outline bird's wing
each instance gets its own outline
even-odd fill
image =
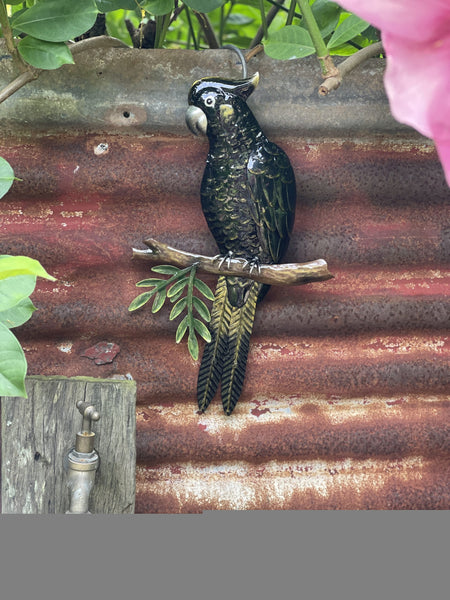
[[[274,143],[264,140],[250,156],[247,170],[253,208],[252,213],[257,224],[260,241],[265,251],[275,263],[281,259],[287,247],[294,220],[296,199],[296,190],[294,173],[286,153]]]

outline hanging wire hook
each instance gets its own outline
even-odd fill
[[[247,78],[247,65],[244,54],[243,53],[240,48],[234,45],[230,44],[227,44],[222,46],[223,49],[229,49],[233,51],[237,54],[239,58],[241,63],[242,73],[242,77],[243,79]]]

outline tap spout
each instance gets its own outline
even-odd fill
[[[96,472],[99,464],[99,456],[95,450],[89,453],[78,452],[74,449],[69,452],[67,459],[68,478],[67,485],[70,495],[70,506],[66,514],[91,514],[89,510],[89,498],[94,484]]]

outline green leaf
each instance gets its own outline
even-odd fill
[[[365,30],[364,31],[364,37],[368,39],[369,41],[374,42],[379,42],[380,40],[380,31],[373,26],[371,25]]]
[[[148,278],[150,279],[146,279],[139,281],[141,282],[136,283],[136,287],[153,287],[159,284],[163,281],[165,281],[164,279],[158,278]]]
[[[14,335],[4,324],[0,323],[0,396],[10,396],[27,397],[24,381],[27,369],[27,362],[23,351],[17,339]]]
[[[233,13],[228,16],[227,20],[227,24],[236,25],[247,25],[253,22],[254,22],[254,18],[240,13]]]
[[[355,15],[351,15],[343,21],[335,31],[327,44],[327,48],[331,49],[341,45],[347,42],[366,29],[370,24]]]
[[[294,25],[289,25],[271,35],[264,45],[265,53],[272,58],[280,60],[290,60],[308,56],[314,53],[315,49],[309,32],[304,28]]]
[[[148,12],[155,16],[160,16],[168,14],[173,10],[174,4],[173,0],[148,0],[141,5],[147,12]]]
[[[177,274],[180,270],[180,269],[174,266],[170,265],[160,265],[153,267],[152,270],[157,273],[170,275]]]
[[[121,9],[130,10],[134,10],[136,7],[136,0],[96,0],[96,5],[99,12],[104,13],[110,12]]]
[[[193,10],[198,12],[207,13],[212,11],[221,6],[225,3],[225,0],[183,0],[185,4]]]
[[[169,299],[178,293],[183,290],[188,283],[188,278],[184,278],[179,281],[175,282],[170,288],[167,295],[168,295]]]
[[[327,0],[316,0],[311,7],[312,11],[320,30],[322,37],[325,38],[334,30],[339,21],[339,18],[342,8],[334,2]]]
[[[180,298],[183,293],[183,289],[180,290],[174,294],[170,296],[170,300],[173,304],[174,303]]]
[[[198,341],[195,334],[195,331],[192,329],[189,330],[188,343],[188,349],[191,356],[194,360],[198,359],[199,350]]]
[[[193,323],[194,321],[194,328],[205,341],[209,343],[211,340],[211,336],[210,332],[203,322],[195,318],[194,317]]]
[[[169,316],[169,320],[173,320],[181,314],[181,313],[185,308],[187,304],[187,299],[186,297],[179,299],[173,307]]]
[[[193,299],[193,304],[202,319],[208,322],[211,320],[211,316],[208,308],[204,302],[200,299],[194,296],[193,295],[192,301]]]
[[[0,157],[0,199],[8,192],[11,187],[14,180],[14,172],[12,168],[8,162],[4,158]]]
[[[48,274],[46,271],[38,261],[29,257],[23,256],[18,256],[0,255],[0,280],[10,277],[13,277],[19,275],[33,275],[48,279],[52,281],[56,281],[56,278]]]
[[[208,299],[213,301],[215,298],[215,296],[211,289],[201,280],[195,277],[194,281],[194,285],[200,293]]]
[[[51,42],[40,40],[31,36],[27,36],[20,40],[18,45],[18,49],[23,59],[28,63],[34,67],[45,70],[57,69],[64,64],[74,64],[74,60],[70,51],[64,42]]]
[[[21,275],[0,280],[0,311],[2,312],[18,305],[33,292],[36,284],[36,277],[31,275]]]
[[[94,0],[42,0],[19,15],[13,22],[13,28],[42,40],[53,42],[64,42],[81,35],[91,28],[95,22],[98,11]]]
[[[153,291],[145,292],[136,297],[130,304],[128,308],[128,311],[134,311],[140,308],[148,302],[149,300],[153,295],[156,290],[151,290]]]
[[[187,329],[188,325],[188,317],[187,314],[179,324],[177,328],[176,335],[176,343],[180,343]]]
[[[166,299],[166,289],[163,289],[157,293],[154,300],[152,308],[152,313],[155,313],[159,311],[162,307],[163,306]]]
[[[6,310],[0,312],[0,322],[6,325],[10,329],[21,325],[30,319],[31,316],[36,309],[31,300],[27,296],[14,306]]]

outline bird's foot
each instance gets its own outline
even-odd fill
[[[225,255],[220,255],[220,254],[213,257],[213,261],[218,261],[218,269],[221,269],[224,263],[227,263],[226,267],[230,268],[231,264],[231,260],[233,257],[233,253],[234,252],[230,251]]]
[[[242,257],[236,257],[232,251],[230,251],[225,255],[217,255],[213,257],[213,261],[218,261],[218,268],[221,269],[226,262],[227,269],[231,267],[231,259],[238,261],[242,263],[242,267],[243,269],[249,266],[249,272],[252,273],[256,269],[259,274],[260,272],[260,261],[258,257],[255,257],[250,260]]]
[[[249,271],[250,275],[256,268],[257,273],[260,274],[261,269],[261,265],[260,261],[258,257],[255,257],[250,260],[245,260],[245,266],[249,265]]]

